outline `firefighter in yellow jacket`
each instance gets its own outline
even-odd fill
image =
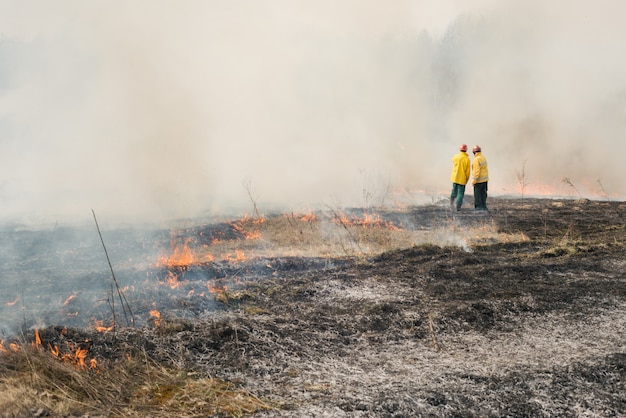
[[[472,150],[474,156],[472,164],[472,182],[474,190],[474,205],[476,210],[488,210],[486,204],[489,178],[488,173],[488,166],[486,158],[482,154],[481,146],[475,145]]]
[[[459,153],[453,156],[452,160],[453,166],[451,175],[452,187],[450,202],[452,208],[454,208],[456,202],[456,210],[460,212],[464,197],[466,184],[468,183],[470,176],[470,159],[467,153],[467,144],[462,144],[459,149]]]

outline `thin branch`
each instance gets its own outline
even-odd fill
[[[526,187],[528,184],[526,180],[526,173],[525,168],[527,160],[525,160],[522,166],[522,167],[521,171],[516,171],[517,180],[520,185],[521,194],[521,198],[524,199],[525,191]]]
[[[117,281],[103,238],[97,221],[96,215],[94,210],[92,209],[94,219],[101,242],[102,243],[106,258],[111,271],[113,280],[116,287],[119,299],[126,319],[127,325],[134,325],[135,321],[130,306],[127,301],[125,296]],[[130,315],[130,321],[128,320]]]
[[[248,178],[246,178],[243,183],[244,187],[245,188],[250,199],[253,205],[253,207],[254,213],[256,218],[260,218],[260,215],[258,210],[256,201],[252,194],[251,187],[251,180]]]
[[[563,177],[562,182],[566,184],[567,184],[574,189],[579,196],[579,198],[582,198],[582,195],[572,182],[569,177]]]
[[[610,201],[610,198],[608,194],[602,184],[600,179],[598,179],[597,182],[599,185],[601,189],[602,193],[606,200]]]
[[[344,217],[339,215],[339,213],[335,210],[329,207],[333,214],[333,218],[341,224],[341,225],[346,231],[359,250],[359,252],[363,253],[363,251],[359,243],[357,238],[353,235],[348,226],[344,220]]]

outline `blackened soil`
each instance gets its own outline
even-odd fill
[[[446,205],[414,208],[407,213],[380,212],[391,221],[424,229],[448,220],[459,227],[495,224],[499,232],[526,236],[526,241],[490,242],[473,246],[470,252],[460,248],[425,245],[392,251],[369,259],[345,259],[332,263],[320,259],[294,258],[279,260],[262,259],[250,264],[243,285],[218,297],[219,313],[199,314],[194,318],[168,318],[158,325],[114,333],[87,335],[92,355],[113,361],[126,350],[139,349],[157,361],[183,368],[235,382],[274,406],[257,416],[410,417],[416,416],[473,417],[626,416],[626,204],[622,202],[577,200],[523,199],[490,199],[490,213],[450,212]],[[55,340],[55,332],[49,329],[44,338]],[[221,270],[219,274],[229,277],[237,272]],[[85,332],[74,339],[85,340]]]

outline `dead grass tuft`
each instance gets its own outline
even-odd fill
[[[239,417],[249,415],[259,411],[271,409],[269,405],[246,391],[236,388],[233,384],[210,378],[191,379],[184,375],[180,376],[167,373],[162,381],[149,383],[141,386],[134,394],[131,404],[142,404],[152,410],[153,416],[164,416],[217,416]]]
[[[185,374],[180,371],[168,369],[148,360],[145,356],[127,355],[117,362],[101,367],[96,371],[78,368],[68,363],[61,362],[44,350],[26,345],[16,351],[0,352],[0,408],[5,416],[31,416],[36,413],[48,416],[89,415],[119,417],[136,417],[148,415],[154,417],[185,416],[212,416],[241,417],[271,407],[253,395],[217,379],[201,378]]]
[[[50,413],[59,415],[75,413],[76,411],[95,412],[107,411],[112,414],[119,412],[115,407],[120,396],[118,384],[113,384],[108,372],[97,372],[87,369],[79,369],[74,365],[59,361],[47,351],[26,345],[16,351],[3,352],[0,357],[0,408],[8,415],[18,416],[26,411],[44,409]],[[114,379],[128,379],[128,375],[122,370],[118,370]]]
[[[313,215],[295,214],[278,215],[264,218],[263,222],[258,222],[251,218],[244,219],[238,223],[246,235],[256,239],[216,243],[212,250],[217,253],[231,253],[237,249],[244,252],[247,257],[256,256],[266,257],[287,256],[325,257],[348,256],[352,257],[377,255],[387,251],[409,248],[427,243],[442,246],[454,245],[467,249],[472,246],[504,242],[509,243],[530,241],[523,233],[514,233],[510,234],[499,232],[497,226],[489,221],[461,227],[454,221],[444,222],[434,227],[424,229],[406,228],[388,221],[384,221],[378,216],[364,214],[356,215],[348,215],[342,212],[332,211]]]

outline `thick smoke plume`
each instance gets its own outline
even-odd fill
[[[192,216],[203,211],[251,210],[251,198],[263,208],[297,208],[333,204],[360,205],[390,202],[394,194],[422,192],[428,196],[448,193],[450,160],[459,143],[480,144],[490,163],[492,193],[516,194],[545,188],[552,193],[623,195],[622,155],[626,152],[626,58],[623,53],[625,3],[617,0],[582,1],[361,1],[133,1],[35,1],[13,2],[0,2],[0,152],[2,156],[0,192],[2,219],[90,220],[92,208],[104,217],[126,220]]]

